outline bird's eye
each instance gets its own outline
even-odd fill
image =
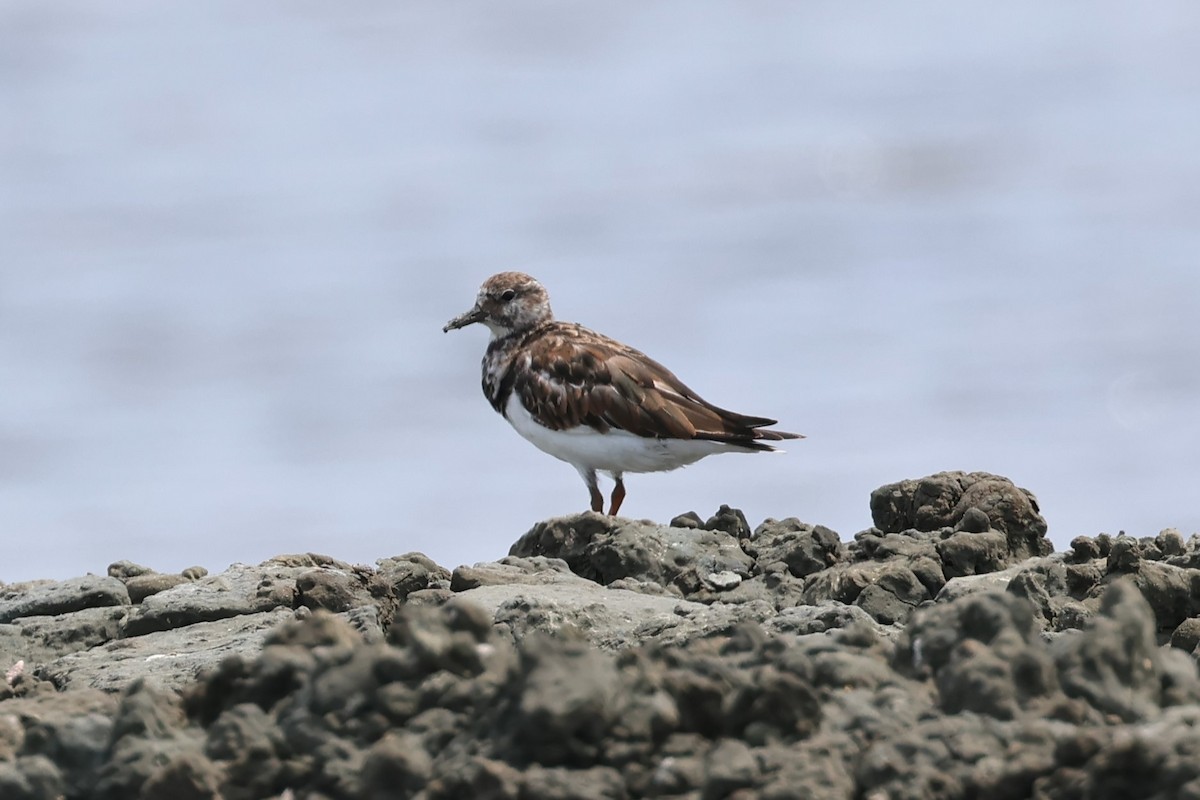
[[[514,289],[507,289],[500,295],[500,299],[505,302],[510,301],[515,297],[516,293]]]

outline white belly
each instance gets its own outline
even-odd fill
[[[536,422],[522,404],[517,393],[513,392],[508,399],[505,416],[517,432],[541,450],[582,470],[598,470],[611,473],[668,471],[693,463],[711,454],[722,452],[753,452],[724,443],[702,440],[678,440],[641,437],[615,428],[602,435],[586,425],[564,430],[552,430]]]

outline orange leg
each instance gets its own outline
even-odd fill
[[[608,514],[611,516],[616,516],[621,505],[625,497],[626,493],[622,478],[619,476],[615,478],[616,482],[611,497],[611,505]]]

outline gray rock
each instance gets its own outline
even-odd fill
[[[23,758],[38,758],[53,764],[64,790],[71,796],[88,796],[90,781],[103,762],[117,702],[115,696],[95,690],[83,689],[62,694],[50,693],[6,700],[0,707],[0,719],[11,719],[17,726],[14,750]],[[34,795],[39,798],[57,795]]]
[[[1111,573],[1130,573],[1137,570],[1142,558],[1142,544],[1135,538],[1121,534],[1112,541],[1107,560],[1107,570]]]
[[[625,800],[628,796],[620,771],[610,767],[593,767],[586,769],[572,769],[561,767],[544,767],[535,764],[527,770],[521,781],[521,797],[542,800]]]
[[[1194,617],[1182,621],[1173,631],[1170,638],[1170,646],[1191,654],[1200,644],[1200,618]]]
[[[25,591],[13,591],[13,587],[8,587],[0,600],[0,623],[7,623],[22,617],[41,616],[54,616],[97,607],[130,605],[130,598],[124,584],[114,577],[89,575],[60,582],[40,585]]]
[[[277,624],[292,618],[292,610],[278,608],[271,611],[240,615],[234,618],[193,624],[116,641],[84,651],[70,653],[46,665],[43,674],[62,690],[88,687],[117,693],[138,678],[144,678],[164,687],[183,688],[205,670],[212,668],[229,655],[251,656],[260,650],[267,632]]]
[[[935,599],[937,603],[948,603],[970,594],[985,592],[1005,591],[1012,580],[1026,568],[1023,563],[1000,571],[954,577],[948,580],[937,595]]]
[[[1130,721],[1151,718],[1161,709],[1163,697],[1162,670],[1162,653],[1156,644],[1154,613],[1135,586],[1127,580],[1112,583],[1104,595],[1100,613],[1090,620],[1080,635],[1057,640],[1054,655],[1063,688],[1068,696],[1081,698],[1100,711]]]
[[[916,480],[905,480],[876,489],[871,496],[871,510],[875,526],[885,532],[899,532],[910,528],[925,531],[958,526],[968,514],[970,519],[962,530],[967,531],[981,527],[979,514],[986,516],[990,527],[1006,534],[1007,550],[1017,560],[1048,554],[1053,548],[1045,537],[1047,527],[1032,493],[1014,486],[1007,478],[981,472],[943,472]]]
[[[722,531],[739,540],[749,538],[752,534],[751,528],[744,514],[741,510],[722,504],[714,516],[710,517],[703,525],[704,529],[712,531]]]
[[[143,605],[87,608],[54,616],[19,616],[0,626],[0,656],[11,658],[0,686],[0,797],[168,797],[234,800],[280,796],[444,799],[482,797],[534,800],[648,797],[838,800],[851,797],[1200,797],[1195,759],[1200,723],[1193,578],[1200,573],[1200,538],[1099,536],[1078,540],[1073,555],[1022,557],[1045,546],[1031,496],[993,475],[937,475],[887,496],[879,525],[841,543],[833,532],[795,520],[769,521],[752,533],[739,511],[723,506],[710,520],[684,514],[668,527],[586,513],[536,525],[504,560],[447,571],[418,553],[380,560],[376,570],[313,554],[283,556],[253,568],[244,565],[146,596]],[[61,585],[38,582],[3,588],[8,607]],[[135,564],[117,563],[112,572],[132,586],[161,578]]]
[[[123,579],[132,602],[136,604],[142,602],[146,597],[187,582],[190,580],[182,575],[152,573],[148,574],[138,574]]]
[[[529,572],[505,564],[478,564],[473,568],[484,574],[495,575],[509,569],[522,582],[509,584],[489,583],[461,592],[456,598],[484,608],[500,627],[518,640],[534,634],[571,632],[585,635],[593,644],[606,649],[626,648],[651,639],[676,642],[690,640],[730,626],[744,619],[763,619],[775,613],[765,602],[743,606],[709,605],[663,596],[603,586],[558,569]]]
[[[122,560],[110,564],[107,569],[107,575],[123,580],[133,577],[152,574],[157,574],[153,569],[127,560]]]
[[[85,609],[71,613],[54,616],[34,616],[22,617],[9,624],[0,624],[0,664],[8,665],[23,659],[29,668],[49,662],[64,654],[95,647],[118,638],[121,626],[128,610],[127,606],[110,606]]]
[[[1200,570],[1149,561],[1142,561],[1137,564],[1133,580],[1154,613],[1158,630],[1166,632],[1172,630],[1186,619],[1200,615]]]
[[[295,577],[295,604],[314,610],[321,609],[336,613],[343,612],[370,604],[373,600],[367,584],[368,574],[359,570],[350,571],[328,567],[320,567],[303,571]]]
[[[1077,536],[1069,542],[1072,549],[1071,559],[1078,562],[1090,561],[1101,556],[1101,549],[1098,543],[1092,537],[1084,536]]]
[[[942,563],[945,576],[950,579],[967,575],[973,575],[999,571],[1010,565],[1013,560],[1009,557],[1007,537],[999,530],[988,530],[980,533],[958,532],[937,543],[936,550]]]
[[[773,632],[806,635],[817,633],[823,633],[856,625],[868,627],[877,638],[892,639],[898,636],[901,630],[898,626],[883,626],[859,606],[830,601],[817,606],[804,605],[782,609],[778,615],[764,622],[764,627]]]
[[[182,584],[148,597],[129,614],[124,626],[124,636],[132,637],[183,627],[188,625],[268,612],[278,608],[293,609],[297,604],[297,577],[311,571],[313,564],[297,563],[297,557],[283,557],[284,560],[273,559],[257,567],[235,564],[221,574]]]
[[[752,787],[758,779],[760,770],[758,762],[750,748],[744,742],[734,739],[721,739],[709,752],[705,760],[706,768],[705,780],[701,796],[702,800],[720,800],[727,797],[736,790]]]
[[[897,642],[895,661],[902,672],[915,676],[932,675],[938,688],[939,704],[948,714],[969,711],[1004,719],[1011,719],[1024,709],[1041,707],[1054,700],[1058,690],[1053,661],[1040,637],[1029,605],[1021,599],[1003,593],[981,593],[968,595],[945,605],[932,606],[917,613]]]
[[[718,592],[728,591],[737,587],[742,583],[742,577],[736,573],[731,571],[723,571],[709,574],[702,577],[702,582],[704,587]]]
[[[546,556],[563,559],[577,575],[604,584],[631,577],[675,587],[686,595],[703,589],[703,576],[716,572],[731,571],[746,577],[751,573],[754,560],[741,549],[738,538],[723,531],[651,525],[587,512],[582,514],[552,520],[535,526],[510,549],[511,556]]]
[[[746,552],[756,560],[760,566],[776,562],[783,562],[794,577],[802,578],[827,568],[843,559],[845,555],[845,549],[837,533],[826,527],[807,525],[793,517],[777,521],[769,518],[757,527],[750,541],[743,545]]]
[[[508,733],[505,750],[518,761],[535,761],[548,767],[569,763],[582,765],[594,763],[601,751],[607,734],[619,714],[620,684],[619,675],[614,658],[579,641],[565,641],[559,638],[530,637],[522,648],[518,682],[513,686],[514,700],[500,722],[501,729]]]
[[[50,800],[64,796],[64,780],[58,768],[50,759],[41,756],[20,757],[11,762],[0,764],[0,796],[8,800]]]
[[[1047,558],[1031,559],[1018,566],[1019,570],[1006,588],[1008,592],[1029,602],[1044,624],[1052,628],[1057,627],[1061,609],[1072,601],[1067,589],[1067,576],[1066,569],[1059,559],[1052,556]]]

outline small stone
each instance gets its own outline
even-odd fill
[[[990,521],[987,514],[978,508],[973,506],[965,511],[962,517],[954,527],[955,531],[963,531],[971,533],[982,533],[990,528]]]
[[[704,527],[703,521],[695,511],[689,511],[676,516],[670,520],[669,526],[677,528],[700,529]]]
[[[107,575],[123,580],[127,578],[154,573],[154,569],[126,560],[122,560],[113,563],[108,566],[107,571]]]
[[[1178,625],[1171,634],[1170,641],[1171,646],[1189,653],[1193,652],[1200,643],[1200,618],[1193,617],[1185,620]]]
[[[725,570],[718,572],[710,573],[704,576],[703,581],[706,586],[715,591],[726,591],[735,588],[740,585],[743,578],[733,571]]]
[[[1111,547],[1108,557],[1108,569],[1109,573],[1118,572],[1131,572],[1136,571],[1141,560],[1141,550],[1140,543],[1134,538],[1122,534],[1112,541]]]
[[[1101,555],[1101,549],[1099,544],[1093,539],[1087,536],[1077,536],[1070,543],[1073,559],[1079,561],[1085,561],[1095,559]]]
[[[725,532],[740,540],[751,538],[751,529],[744,514],[740,509],[732,508],[726,504],[722,504],[715,515],[703,524],[704,529]]]
[[[1170,556],[1182,554],[1184,551],[1184,541],[1182,536],[1179,531],[1173,528],[1169,528],[1161,531],[1155,538],[1155,544],[1164,556]]]
[[[139,604],[147,597],[169,589],[179,584],[188,582],[186,578],[181,575],[176,575],[152,573],[138,575],[125,579],[125,584],[131,600],[134,604]]]

